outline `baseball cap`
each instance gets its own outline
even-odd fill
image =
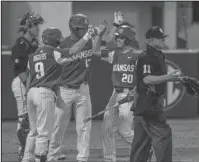
[[[166,37],[169,35],[165,35],[162,29],[158,26],[154,26],[152,27],[147,31],[145,35],[146,39],[154,38],[159,39],[161,39]]]

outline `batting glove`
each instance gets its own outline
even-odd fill
[[[115,12],[114,15],[114,24],[121,25],[123,23],[124,19],[124,15],[120,10],[119,12]]]
[[[87,33],[83,36],[83,39],[87,41],[93,38],[94,36],[95,38],[95,29],[91,26],[93,25],[89,25]]]

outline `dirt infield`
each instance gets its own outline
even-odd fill
[[[195,119],[183,120],[179,119],[177,120],[170,120],[167,122],[171,125],[173,132],[173,156],[174,162],[199,162],[199,119]],[[16,122],[3,122],[2,125],[2,162],[17,162],[17,149],[16,126]],[[103,161],[102,158],[101,132],[101,121],[93,121],[91,140],[91,154],[89,162],[99,162]],[[76,140],[75,123],[71,122],[67,131],[64,138],[63,145],[63,153],[67,155],[67,159],[59,162],[75,162],[76,156]],[[118,136],[116,136],[117,144],[117,158],[118,162],[127,162],[128,160],[129,152],[128,147],[124,141]]]

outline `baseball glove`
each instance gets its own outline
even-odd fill
[[[187,76],[182,76],[184,77],[180,77],[180,79],[185,87],[186,87],[187,93],[189,93],[191,95],[195,96],[199,96],[199,81],[197,79]]]

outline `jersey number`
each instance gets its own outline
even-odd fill
[[[151,66],[150,65],[146,65],[146,63],[143,67],[143,73],[146,74],[146,73],[150,74],[151,72]]]
[[[122,82],[126,83],[130,83],[129,84],[133,82],[133,75],[131,74],[127,74],[123,73],[122,78]]]
[[[43,77],[45,75],[44,70],[44,64],[41,62],[37,62],[35,65],[36,78],[39,79]]]
[[[85,59],[85,64],[86,68],[90,67],[90,65],[91,59]]]

